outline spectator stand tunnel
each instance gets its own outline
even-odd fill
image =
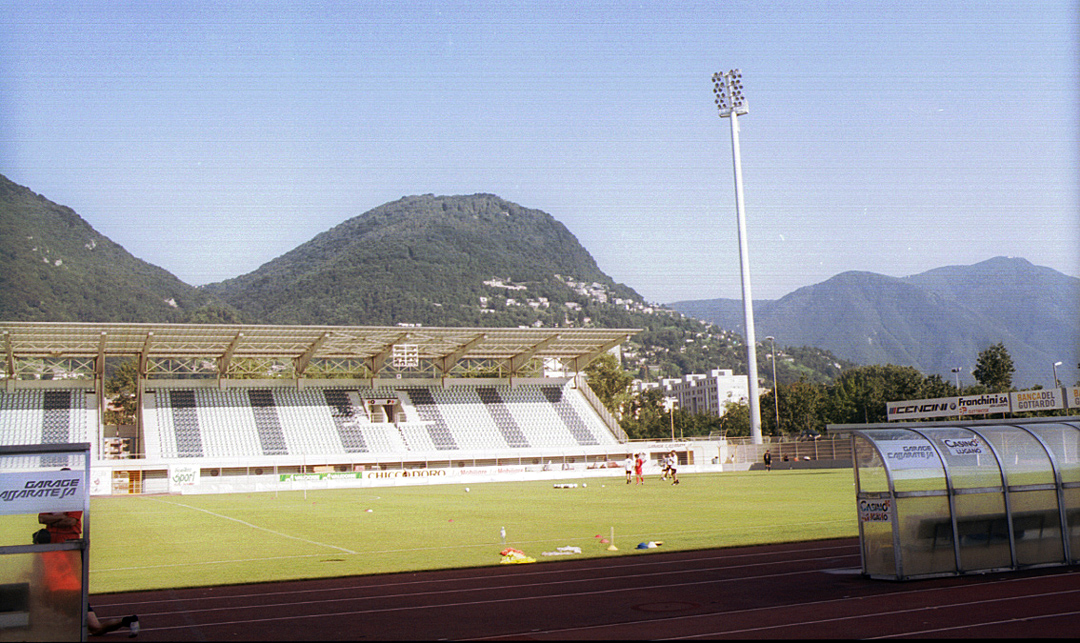
[[[1080,417],[1055,417],[963,422],[829,426],[829,432],[851,436],[855,463],[855,485],[863,574],[872,578],[899,580],[1075,564],[1080,561]]]

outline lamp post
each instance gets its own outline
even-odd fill
[[[741,71],[734,69],[727,72],[714,73],[712,79],[720,118],[730,118],[739,242],[746,341],[747,345],[747,362],[749,393],[749,407],[751,439],[753,444],[762,444],[758,391],[756,346],[749,267],[748,245],[746,236],[742,178],[737,116],[748,112],[748,107],[742,92]]]
[[[1060,388],[1060,384],[1056,370],[1057,366],[1062,365],[1062,361],[1058,361],[1053,364],[1053,372],[1054,376],[1055,388]]]
[[[671,441],[675,442],[674,433],[674,410],[678,403],[677,398],[665,397],[664,402],[664,406],[669,412],[669,416],[671,424]]]
[[[951,372],[954,373],[956,380],[957,396],[961,395],[960,380],[959,375],[962,368],[956,367],[951,369]],[[958,422],[961,418],[958,414],[957,418]]]
[[[780,420],[778,406],[778,384],[776,374],[776,362],[775,339],[772,335],[765,338],[771,342],[771,347],[772,373],[774,400],[776,423],[776,429],[779,434],[780,432]]]

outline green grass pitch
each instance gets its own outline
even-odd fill
[[[629,485],[621,478],[558,481],[580,485],[572,489],[555,489],[551,481],[492,483],[466,485],[441,485],[220,495],[101,497],[91,499],[91,593],[96,593],[496,565],[504,547],[514,547],[540,562],[580,557],[645,556],[652,552],[855,536],[857,531],[852,470],[843,469],[683,475],[679,487],[650,476],[644,486]],[[581,555],[548,557],[541,554],[565,546],[581,547]],[[659,549],[636,550],[638,542],[663,541]],[[618,552],[599,541],[613,532]],[[499,533],[505,526],[506,544]]]

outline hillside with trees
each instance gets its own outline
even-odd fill
[[[948,266],[901,279],[868,272],[845,272],[819,284],[801,288],[778,300],[755,302],[755,323],[758,336],[772,335],[785,343],[815,346],[858,364],[899,364],[948,378],[956,367],[969,378],[977,355],[988,346],[1002,341],[1015,360],[1016,380],[1023,385],[1051,385],[1051,364],[1058,361],[1074,366],[1080,359],[1080,280],[1018,258],[999,257],[968,266]],[[741,303],[734,300],[702,300],[672,303],[672,309],[738,332],[742,327]]]
[[[739,336],[644,301],[634,290],[607,277],[568,229],[549,215],[488,195],[441,197],[430,195],[406,197],[350,219],[244,276],[195,289],[161,268],[138,259],[100,233],[73,211],[0,176],[0,318],[15,321],[233,323],[357,325],[416,324],[434,326],[518,327],[616,327],[644,329],[625,349],[625,364],[635,376],[651,379],[724,367],[745,373],[745,353]],[[825,379],[835,374],[835,357],[808,347],[797,368],[812,378]]]
[[[235,318],[233,313],[206,293],[186,284],[165,270],[138,259],[94,229],[76,213],[0,176],[0,318],[15,321],[118,322],[178,322],[204,320],[223,321]]]

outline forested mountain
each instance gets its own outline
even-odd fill
[[[646,302],[630,288],[611,280],[565,227],[548,214],[486,195],[439,197],[431,195],[406,197],[348,220],[247,275],[199,288],[191,287],[164,270],[136,258],[92,228],[76,213],[0,176],[0,319],[22,321],[245,323],[358,325],[410,324],[452,326],[624,327],[644,329],[624,350],[624,366],[634,374],[651,379],[724,367],[745,373],[745,351],[738,336]],[[839,361],[825,351],[804,347],[782,364],[781,378],[804,376],[820,382],[836,375]]]
[[[179,322],[197,318],[213,310],[210,295],[184,283],[165,270],[140,260],[95,230],[76,213],[0,176],[0,318],[7,320],[89,322]]]
[[[774,335],[781,344],[813,344],[859,364],[893,364],[914,367],[927,374],[939,374],[952,381],[952,368],[961,368],[961,378],[972,382],[971,371],[980,352],[999,341],[1005,345],[1015,364],[1014,384],[1053,386],[1052,363],[1062,361],[1071,370],[1080,358],[1080,280],[1047,268],[1036,266],[1023,259],[999,257],[970,266],[949,266],[901,279],[865,272],[847,272],[815,285],[802,288],[778,300],[755,302],[755,324],[758,336]],[[742,330],[741,302],[734,300],[680,301],[670,306],[683,313],[731,329]]]
[[[629,286],[618,284],[600,270],[589,253],[563,225],[545,212],[525,208],[490,194],[464,196],[410,196],[355,216],[248,274],[202,288],[235,308],[247,319],[258,323],[370,325],[415,324],[446,326],[634,327],[644,329],[624,350],[625,367],[643,378],[674,377],[721,367],[746,372],[742,338],[646,302]],[[839,373],[839,360],[822,350],[805,348],[786,370],[821,382]]]
[[[492,195],[479,194],[471,196],[439,197],[431,195],[406,197],[350,219],[247,274],[203,289],[222,298],[248,317],[265,323],[390,325],[400,323],[435,325],[511,326],[534,324],[557,326],[590,318],[592,299],[581,288],[607,293],[611,299],[642,300],[632,289],[616,284],[599,270],[591,256],[562,224],[542,211],[527,209]]]
[[[0,319],[41,321],[232,322],[281,324],[596,327],[630,327],[644,329],[624,348],[625,368],[646,380],[722,368],[746,373],[740,302],[732,300],[681,302],[666,308],[646,303],[632,288],[609,279],[571,233],[552,216],[490,195],[406,197],[353,217],[248,274],[195,289],[164,270],[136,258],[99,233],[73,211],[0,177]],[[960,367],[966,384],[979,352],[1002,341],[1016,363],[1015,385],[1050,384],[1050,365],[1059,360],[1073,367],[1080,358],[1080,280],[1018,259],[999,258],[971,266],[952,266],[901,279],[854,271],[755,306],[758,339],[774,335],[780,348],[778,380],[826,382],[854,364],[896,364],[952,379],[951,368]],[[759,350],[759,375],[772,378],[767,350]]]

